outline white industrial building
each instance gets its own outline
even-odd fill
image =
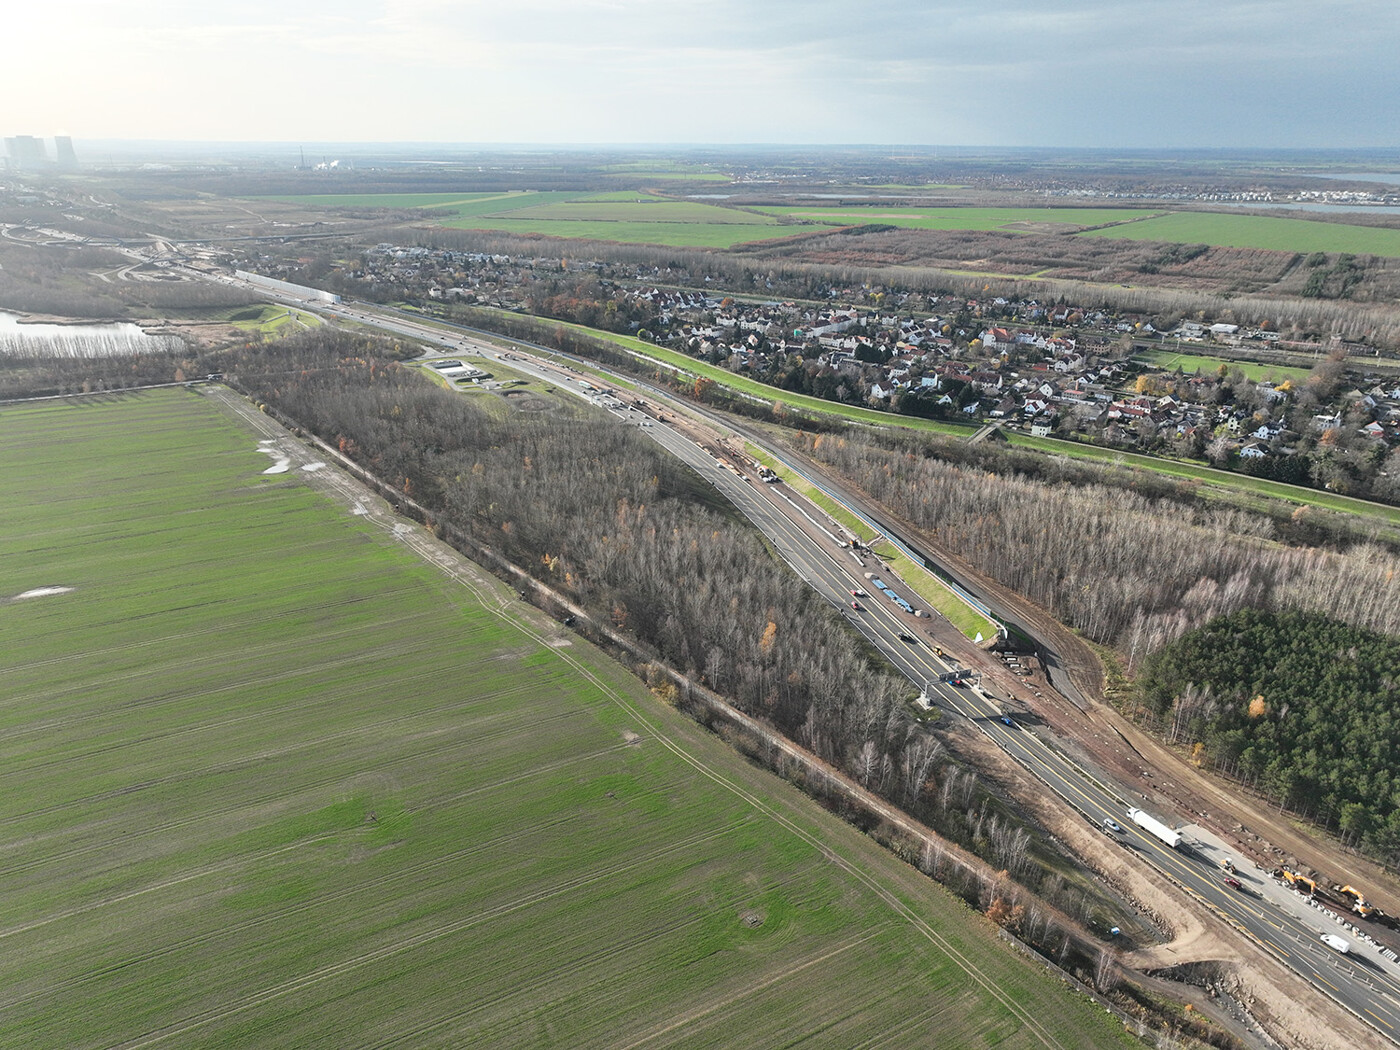
[[[280,280],[241,270],[235,270],[236,277],[249,283],[274,291],[304,299],[330,303],[338,303],[342,300],[339,295],[325,291]]]

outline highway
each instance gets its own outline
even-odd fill
[[[1172,849],[1128,820],[1127,807],[1141,802],[1077,763],[1013,718],[1011,726],[1002,722],[1003,705],[974,685],[955,686],[937,681],[940,675],[958,669],[936,653],[923,628],[927,622],[904,612],[874,588],[865,574],[874,573],[916,609],[924,603],[871,556],[845,547],[823,511],[781,485],[763,484],[668,423],[648,418],[641,431],[712,483],[755,524],[789,564],[943,710],[968,720],[1093,825],[1163,873],[1255,941],[1262,948],[1391,1039],[1400,1033],[1400,965],[1381,957],[1344,929],[1237,855],[1186,828],[1183,848]],[[549,365],[512,353],[507,364],[597,404],[596,379],[586,388],[562,365]],[[1353,943],[1352,953],[1344,958],[1320,942],[1320,933],[1339,933]],[[1243,890],[1227,887],[1220,863],[1229,855]],[[866,591],[859,613],[850,607],[852,589]],[[639,413],[629,409],[613,412],[624,422],[639,422]],[[1103,820],[1114,820],[1122,832],[1104,829]]]
[[[1010,726],[1002,722],[1003,705],[973,684],[961,686],[938,682],[940,674],[958,669],[935,653],[919,619],[900,609],[871,585],[865,574],[873,572],[916,609],[923,605],[919,597],[881,567],[877,559],[840,546],[840,537],[826,529],[824,512],[780,486],[766,485],[717,462],[710,452],[668,425],[659,424],[643,431],[712,482],[768,536],[778,551],[815,590],[834,605],[942,710],[967,719],[1097,828],[1162,872],[1274,956],[1394,1041],[1400,1032],[1400,965],[1384,958],[1324,914],[1306,906],[1298,895],[1275,885],[1272,878],[1227,849],[1185,827],[1183,848],[1172,848],[1130,822],[1127,807],[1141,803],[1078,764],[1013,718]],[[1352,953],[1344,958],[1320,942],[1320,933],[1338,933],[1352,942]],[[1243,890],[1226,886],[1221,863],[1229,855]],[[866,590],[859,613],[850,607],[852,589]],[[1111,818],[1122,830],[1114,833],[1103,825]]]
[[[1392,1042],[1400,1042],[1400,964],[1383,957],[1357,933],[1341,928],[1336,920],[1275,885],[1271,877],[1190,826],[1180,829],[1187,841],[1176,850],[1131,823],[1125,810],[1143,799],[1079,764],[1021,722],[1002,723],[1002,704],[975,686],[939,683],[938,676],[957,669],[936,654],[923,627],[929,622],[904,612],[869,583],[867,572],[878,576],[916,609],[923,604],[916,594],[881,568],[876,559],[845,547],[822,511],[781,485],[767,485],[743,474],[661,418],[658,409],[647,420],[633,407],[611,410],[623,423],[644,424],[638,429],[714,484],[761,530],[800,576],[837,608],[944,712],[969,721],[1094,826],[1173,881],[1273,957]],[[448,356],[462,353],[502,359],[503,352],[466,336],[359,305],[313,303],[287,298],[287,302],[443,347]],[[512,370],[532,375],[598,405],[596,382],[584,388],[560,355],[541,347],[533,350],[546,359],[510,352],[504,364]],[[1351,953],[1342,956],[1320,942],[1321,933],[1337,933],[1352,942]],[[1243,889],[1226,886],[1220,864],[1230,855]],[[868,591],[859,613],[850,607],[852,589]],[[646,399],[655,405],[670,399],[649,388]],[[1157,818],[1175,824],[1171,814],[1142,805]],[[670,403],[667,412],[694,412],[693,406]],[[1110,818],[1123,830],[1111,833],[1103,825]],[[630,376],[618,380],[636,386]]]

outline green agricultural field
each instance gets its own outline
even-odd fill
[[[864,224],[885,224],[914,229],[1023,232],[1075,229],[1129,221],[1160,214],[1156,211],[1135,209],[954,207],[936,208],[911,208],[896,204],[862,204],[839,207],[787,206],[760,209],[769,214],[782,215],[826,225],[845,226]]]
[[[464,218],[445,221],[442,225],[462,229],[478,229],[525,234],[534,233],[552,237],[685,247],[703,247],[726,248],[737,244],[778,238],[806,232],[803,228],[756,224],[744,225],[729,222],[596,221],[531,219],[504,216],[483,218]]]
[[[1170,350],[1151,350],[1138,353],[1135,359],[1148,363],[1166,371],[1174,372],[1179,366],[1185,374],[1192,374],[1196,372],[1213,373],[1223,366],[1227,368],[1239,368],[1247,378],[1256,381],[1270,379],[1279,382],[1290,378],[1296,381],[1305,379],[1311,371],[1306,368],[1268,364],[1246,361],[1236,361],[1223,358],[1177,352]]]
[[[445,225],[453,225],[455,221],[474,216],[505,216],[534,207],[578,199],[580,194],[561,191],[524,191],[490,197],[439,208],[438,220]]]
[[[0,817],[0,1044],[19,1047],[784,1046],[1126,1047],[1138,1044],[1104,1012],[1007,948],[988,925],[895,859],[650,696],[635,680],[468,568],[459,583],[418,559],[393,535],[313,491],[314,474],[269,475],[253,434],[195,392],[181,389],[0,409],[0,625],[3,630],[0,758],[6,807]]]
[[[554,237],[674,246],[727,248],[737,244],[807,232],[801,227],[784,226],[774,217],[694,202],[673,201],[634,191],[592,194],[557,191],[524,191],[505,194],[412,194],[299,196],[266,198],[316,207],[397,208],[430,208],[441,225],[451,228],[541,234]]]
[[[1181,243],[1198,243],[1219,246],[1266,249],[1304,253],[1321,252],[1368,254],[1400,258],[1400,230],[1269,216],[1190,212],[1178,212],[1107,229],[1085,232],[1082,236],[1107,237]]]
[[[319,194],[272,196],[257,198],[324,207],[385,208],[435,208],[463,204],[474,205],[479,203],[496,201],[507,203],[513,198],[527,196],[526,191],[512,191],[508,193],[411,193],[389,194]]]
[[[564,203],[538,206],[511,213],[514,220],[562,220],[590,222],[638,222],[759,225],[777,226],[777,219],[738,210],[700,203],[641,199],[606,201],[591,198]]]
[[[669,199],[648,192],[632,189],[627,189],[600,193],[593,193],[586,196],[575,197],[574,200],[581,202],[603,202],[607,201],[622,202],[651,201],[664,201]]]
[[[580,199],[582,194],[558,191],[509,191],[486,193],[324,194],[320,195],[276,196],[258,198],[321,208],[392,209],[425,209],[440,213],[440,218],[446,220],[478,215],[502,215],[540,205]]]

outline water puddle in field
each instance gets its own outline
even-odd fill
[[[290,468],[290,457],[283,455],[280,451],[273,447],[274,439],[265,439],[259,442],[258,450],[274,459],[274,464],[261,473],[268,475],[286,473]]]
[[[10,599],[15,601],[63,594],[72,592],[74,588],[66,586],[46,586],[25,591]]]

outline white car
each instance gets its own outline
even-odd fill
[[[1117,833],[1122,833],[1123,829],[1116,821],[1111,818],[1104,818],[1102,822],[1103,827],[1112,832]]]

